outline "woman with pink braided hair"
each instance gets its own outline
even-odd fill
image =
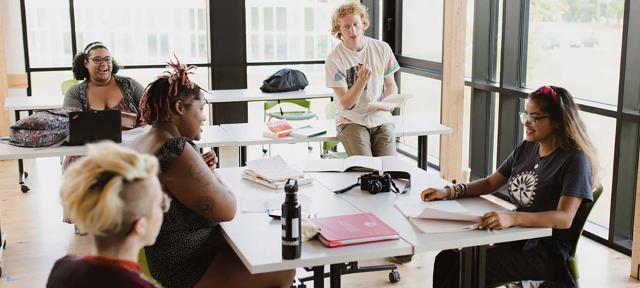
[[[190,81],[189,76],[195,67],[182,65],[177,58],[167,64],[169,69],[147,86],[140,104],[143,121],[152,126],[151,130],[131,144],[138,151],[156,155],[160,164],[159,178],[164,190],[175,201],[165,216],[155,244],[145,248],[149,269],[153,277],[166,287],[290,287],[295,271],[284,271],[271,273],[251,274],[245,267],[223,238],[218,223],[232,220],[236,212],[236,202],[234,194],[228,189],[215,172],[216,156],[210,152],[200,156],[193,142],[200,139],[201,126],[205,119],[203,109],[206,104],[200,86]]]

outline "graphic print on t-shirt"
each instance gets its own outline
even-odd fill
[[[348,89],[349,89],[354,85],[356,81],[358,76],[357,75],[359,70],[359,66],[357,64],[356,66],[350,67],[346,72],[346,80]]]
[[[513,177],[509,181],[508,192],[513,199],[522,206],[526,207],[530,207],[534,202],[534,198],[536,193],[538,181],[538,175],[533,171],[524,171]]]

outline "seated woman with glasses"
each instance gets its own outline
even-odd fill
[[[177,61],[168,63],[170,71],[166,71],[146,88],[141,104],[143,122],[153,125],[151,130],[134,141],[131,146],[138,151],[156,155],[161,167],[159,177],[164,189],[175,201],[166,216],[155,244],[145,248],[146,257],[151,275],[166,287],[291,287],[294,271],[286,271],[270,273],[251,274],[231,248],[226,243],[222,235],[219,222],[229,221],[234,218],[236,211],[236,203],[235,196],[218,177],[214,169],[217,161],[215,155],[209,152],[201,156],[192,142],[201,138],[201,126],[205,119],[204,112],[205,100],[201,88],[190,80],[188,76],[194,66],[187,67]]]
[[[479,229],[503,229],[513,226],[554,228],[550,237],[497,244],[486,251],[486,285],[494,288],[496,284],[522,280],[545,280],[562,287],[576,287],[575,280],[570,272],[567,261],[581,227],[574,217],[583,201],[593,202],[592,187],[598,185],[597,169],[598,165],[593,145],[589,139],[575,103],[570,93],[561,87],[543,86],[529,95],[525,110],[519,117],[525,128],[526,138],[499,167],[498,171],[485,178],[468,183],[440,188],[428,188],[421,193],[422,201],[430,201],[478,196],[493,193],[506,184],[511,201],[517,207],[516,211],[492,211],[484,214]],[[433,287],[459,287],[459,256],[457,251],[448,250],[438,253],[434,266]]]
[[[89,146],[89,154],[72,164],[65,172],[61,190],[62,207],[73,217],[77,225],[93,237],[94,247],[92,254],[84,257],[68,255],[60,259],[53,265],[46,287],[156,287],[141,276],[137,260],[139,251],[142,247],[153,244],[159,232],[164,213],[169,209],[170,199],[163,193],[157,176],[158,170],[158,162],[155,157],[139,153],[109,142]]]
[[[106,46],[100,42],[94,42],[87,45],[83,51],[78,53],[74,58],[72,70],[76,80],[86,80],[66,90],[63,106],[79,108],[84,111],[95,110],[116,109],[122,111],[122,128],[133,128],[139,126],[140,122],[139,103],[144,90],[143,86],[132,78],[116,75],[119,69],[118,65],[112,57]]]

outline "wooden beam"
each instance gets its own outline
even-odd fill
[[[635,204],[635,210],[633,236],[631,264],[630,275],[635,278],[640,279],[640,181],[637,181],[636,187]],[[639,165],[637,175],[637,179],[640,179],[640,167]]]
[[[8,95],[8,78],[6,70],[6,55],[4,37],[3,22],[3,18],[0,14],[0,135],[8,135],[10,122],[9,114],[4,108],[5,100]]]
[[[8,84],[8,88],[28,88],[28,83],[27,74],[25,73],[23,74],[7,74]]]
[[[444,2],[443,61],[441,123],[453,129],[453,134],[441,135],[440,172],[441,177],[450,181],[461,181],[462,177],[463,128],[464,104],[464,81],[466,22],[466,0],[446,0]]]

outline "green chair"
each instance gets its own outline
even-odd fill
[[[306,120],[314,118],[318,118],[316,114],[310,111],[311,103],[309,100],[303,99],[283,99],[285,100],[280,100],[264,101],[264,118],[269,121],[273,118],[282,120],[295,121]],[[291,104],[288,106],[295,106],[298,110],[283,111],[282,107],[284,103]]]
[[[313,118],[318,119],[317,115],[310,110],[311,102],[305,99],[285,99],[281,100],[264,101],[264,118],[263,120],[267,122],[274,118],[281,120],[294,121],[308,120]],[[286,103],[288,107],[294,106],[295,110],[284,111],[282,105]],[[266,150],[263,145],[262,149],[263,153],[267,153],[267,148]],[[308,149],[312,151],[312,147],[308,144]]]
[[[61,87],[61,91],[64,96],[68,90],[68,89],[77,84],[81,82],[80,80],[70,79],[62,82]]]
[[[580,275],[579,272],[577,259],[576,254],[577,246],[585,224],[592,209],[601,195],[604,188],[600,185],[593,190],[593,202],[583,202],[576,213],[575,218],[580,224],[578,228],[580,232],[576,234],[576,238],[571,242],[574,242],[573,248],[567,261],[571,272],[575,280],[577,281]]]
[[[158,284],[160,284],[157,280],[153,278],[149,270],[148,264],[146,256],[145,249],[143,248],[139,250],[138,259],[138,264],[139,264],[141,269],[140,269],[144,277],[145,278],[150,282],[152,282],[155,286],[160,287],[162,287]]]
[[[336,141],[326,141],[322,142],[322,158],[346,158],[348,155],[344,152],[337,152],[336,149],[340,141],[334,140]],[[325,109],[326,119],[335,119],[337,110],[335,102],[331,101],[333,102],[328,103]]]

